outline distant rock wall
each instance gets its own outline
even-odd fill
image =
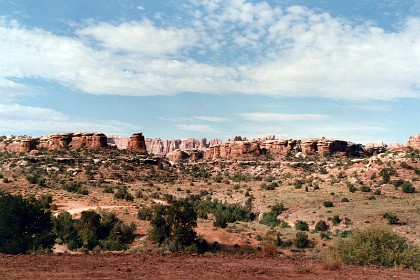
[[[235,136],[233,141],[229,140],[225,143],[218,139],[212,139],[208,143],[206,137],[199,140],[193,138],[168,140],[145,138],[142,133],[135,133],[129,138],[118,137],[112,136],[108,138],[104,133],[82,132],[80,133],[61,133],[39,138],[21,137],[4,139],[0,144],[0,151],[32,153],[32,151],[36,153],[38,149],[45,149],[51,151],[65,149],[77,149],[81,148],[94,149],[101,149],[109,147],[116,147],[120,149],[125,149],[130,152],[144,154],[150,153],[161,156],[166,156],[174,162],[183,161],[212,160],[226,159],[237,160],[249,160],[259,156],[268,155],[275,160],[282,160],[292,152],[301,152],[306,155],[315,155],[322,156],[338,154],[345,156],[375,155],[388,151],[388,145],[383,143],[370,143],[363,145],[341,140],[318,138],[309,138],[300,140],[284,139],[277,139],[273,136],[255,139],[251,141],[241,136]],[[420,133],[408,139],[407,146],[401,145],[392,145],[399,150],[409,147],[420,149]]]
[[[199,150],[205,150],[208,146],[206,138],[203,138],[200,140],[192,138],[185,139],[181,139],[163,140],[159,138],[151,139],[153,138],[146,138],[145,140],[146,144],[146,148],[148,152],[157,155],[165,155],[173,152],[177,150],[186,151],[194,150],[198,149]],[[211,140],[211,142],[216,142],[221,140],[214,139],[216,140]]]

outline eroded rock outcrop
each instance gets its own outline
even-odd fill
[[[59,134],[53,134],[47,137],[41,137],[39,146],[40,148],[44,148],[51,151],[52,150],[59,150],[68,148],[72,139],[73,135],[73,133],[63,133]]]
[[[263,154],[268,153],[276,159],[277,158],[282,157],[287,155],[292,151],[296,149],[298,141],[294,140],[268,139],[270,140],[263,140],[260,145]]]
[[[408,147],[411,147],[415,149],[420,149],[420,134],[417,134],[417,135],[409,137],[407,144]]]
[[[246,141],[228,141],[224,144],[219,144],[209,147],[205,152],[204,158],[208,160],[213,160],[221,158],[222,159],[246,159],[252,157],[257,156],[261,154],[261,150],[260,146],[258,142]]]
[[[130,138],[127,145],[127,151],[132,152],[134,152],[142,154],[147,154],[145,139],[142,133],[134,133]]]
[[[90,149],[99,149],[107,147],[107,138],[105,134],[101,133],[91,133],[85,132],[87,133],[76,133],[72,135],[72,137],[71,141],[69,145],[71,149],[87,148]]]
[[[43,148],[51,151],[55,150],[68,149],[66,148],[75,149],[83,148],[92,149],[99,149],[107,147],[107,139],[106,135],[102,133],[86,132],[80,132],[78,133],[69,133],[53,134],[47,137],[42,137],[40,140],[39,148]]]
[[[386,152],[388,148],[388,145],[382,142],[380,143],[367,143],[364,147],[364,152],[368,155],[378,155],[378,154]]]
[[[164,155],[168,154],[177,150],[187,151],[196,149],[203,150],[208,147],[207,140],[204,138],[200,140],[194,139],[195,138],[181,139],[163,140],[159,138],[152,139],[150,138],[146,138],[146,147],[148,152],[157,155]]]
[[[12,140],[12,142],[8,143],[3,143],[1,150],[8,151],[8,152],[19,153],[23,152],[24,153],[29,153],[33,150],[36,149],[36,139],[30,138],[17,138]]]
[[[118,149],[120,150],[124,150],[127,148],[129,140],[129,138],[125,137],[113,136],[109,136],[111,137],[107,137],[107,142],[109,146],[114,146]]]

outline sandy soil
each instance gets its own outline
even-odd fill
[[[420,273],[406,270],[371,267],[344,266],[337,270],[326,270],[321,262],[283,258],[271,258],[227,256],[167,255],[90,254],[92,255],[0,255],[0,279],[70,279],[74,280],[81,279],[169,279],[173,280],[180,279],[420,279]]]

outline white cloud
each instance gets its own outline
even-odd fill
[[[93,40],[92,44],[95,46],[98,45],[104,48],[119,52],[128,52],[151,56],[156,56],[170,54],[175,54],[187,47],[193,46],[197,41],[197,36],[194,30],[190,29],[179,29],[174,27],[164,28],[158,28],[150,21],[145,20],[141,22],[124,22],[117,26],[106,23],[101,23],[78,30],[76,34]]]
[[[230,120],[226,118],[210,116],[199,116],[195,117],[195,119],[208,122],[217,122],[215,123],[229,122]]]
[[[20,133],[36,135],[70,131],[75,132],[82,131],[99,132],[103,132],[107,134],[124,134],[131,133],[131,131],[140,129],[138,126],[113,120],[93,120],[77,118],[73,118],[55,110],[47,108],[25,106],[17,104],[0,104],[0,134],[13,134]]]
[[[315,121],[326,120],[330,118],[330,115],[316,114],[290,114],[270,113],[257,112],[253,113],[248,113],[238,114],[246,120],[250,121],[263,122],[285,122],[306,121]]]
[[[227,1],[203,1],[195,1],[195,12],[184,23],[191,26],[187,28],[178,23],[170,25],[159,24],[150,20],[123,22],[118,25],[102,22],[78,29],[72,37],[53,34],[44,30],[24,28],[13,21],[0,20],[0,91],[5,82],[32,77],[52,81],[91,94],[110,94],[134,96],[159,95],[171,95],[186,92],[216,94],[242,94],[363,100],[379,99],[420,98],[420,82],[418,72],[420,68],[420,18],[408,18],[403,28],[395,32],[388,32],[367,23],[359,25],[299,6],[290,7],[284,10],[264,2],[258,3],[243,0]],[[7,87],[11,91],[22,85],[15,82]]]
[[[218,133],[219,131],[213,127],[208,125],[194,124],[179,124],[175,126],[179,129],[187,131],[196,132],[206,134]]]

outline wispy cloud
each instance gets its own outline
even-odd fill
[[[239,115],[248,121],[265,122],[285,122],[306,121],[318,121],[330,119],[330,115],[316,114],[288,114],[272,113],[256,112],[254,113],[244,113]]]
[[[71,117],[53,109],[38,107],[24,106],[16,104],[0,104],[0,134],[14,134],[19,133],[35,135],[42,135],[59,132],[75,131],[92,131],[103,132],[109,134],[128,134],[141,129],[138,126],[131,124],[113,120],[94,120],[77,118]]]
[[[208,122],[214,122],[218,123],[229,122],[230,120],[226,118],[211,116],[196,116],[195,119]]]
[[[219,133],[219,131],[215,128],[211,126],[207,125],[195,124],[179,124],[175,126],[179,129],[187,131],[196,132],[206,134]]]

